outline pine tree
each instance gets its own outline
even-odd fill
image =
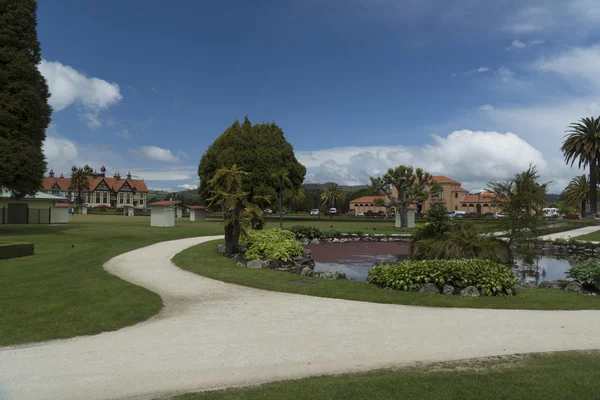
[[[33,0],[1,0],[0,5],[0,166],[0,187],[9,190],[17,198],[29,194],[33,194],[40,189],[42,180],[46,167],[42,146],[46,136],[45,132],[50,122],[51,108],[48,103],[49,93],[46,81],[37,68],[41,60],[40,47],[36,30],[37,22],[36,18],[37,2]]]

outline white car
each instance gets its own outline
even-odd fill
[[[329,209],[329,214],[335,214],[337,213],[337,209],[332,207],[332,208]]]
[[[274,212],[270,209],[266,209],[262,212],[265,214],[271,214]]]
[[[319,211],[318,209],[313,209],[310,211],[310,215],[316,215],[318,216],[320,212]]]
[[[497,211],[494,215],[494,218],[504,218],[506,215],[502,212],[498,213]]]

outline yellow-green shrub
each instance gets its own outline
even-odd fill
[[[247,237],[241,241],[247,248],[245,255],[246,260],[267,259],[285,261],[290,261],[293,257],[303,255],[304,251],[303,247],[297,242],[294,233],[290,231],[275,229],[269,229],[267,230],[257,230],[249,231]]]

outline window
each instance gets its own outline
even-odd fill
[[[458,193],[455,193],[455,199],[459,198],[458,197]]]
[[[441,190],[440,191],[438,195],[438,198],[443,199],[444,197],[444,190],[443,189]]]
[[[126,203],[129,204],[131,203],[131,195],[128,191],[126,198]]]
[[[139,202],[140,205],[143,205],[144,204],[144,200],[142,199],[140,199]]]
[[[458,210],[458,206],[455,206],[454,209],[457,210]]]
[[[96,203],[100,203],[101,201],[101,196],[100,196],[101,194],[98,190],[96,193],[95,200],[96,198]]]
[[[123,204],[124,200],[124,193],[120,192],[122,193],[119,193],[119,203],[122,204]]]
[[[109,192],[105,191],[103,193],[103,203],[108,203],[108,193]]]

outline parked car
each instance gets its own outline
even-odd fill
[[[329,214],[335,215],[337,213],[337,209],[333,207],[328,210]]]
[[[362,212],[358,214],[359,217],[363,217],[366,215],[364,214],[366,213]]]
[[[495,214],[496,213],[490,212],[489,212],[485,214],[485,217],[489,218],[493,218]]]
[[[505,213],[503,212],[497,212],[495,213],[494,214],[494,218],[502,218],[506,217]]]
[[[565,217],[565,219],[582,219],[582,216],[579,214],[567,214]]]
[[[313,209],[310,211],[310,215],[317,215],[317,217],[320,213],[319,209]]]
[[[464,217],[466,213],[463,211],[450,211],[452,212],[448,212],[448,216],[452,218],[462,218]]]
[[[266,209],[262,212],[265,214],[271,214],[274,212],[270,209]]]

